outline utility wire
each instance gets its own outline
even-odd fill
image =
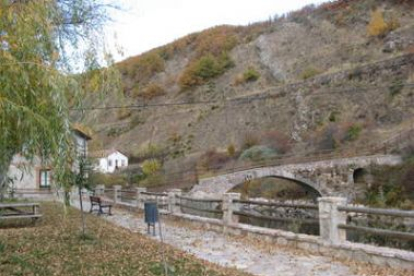
[[[297,95],[295,94],[278,93],[266,94],[263,93],[273,89],[282,87],[280,86],[275,86],[254,94],[231,98],[227,98],[224,100],[216,100],[196,101],[165,103],[156,103],[148,104],[146,103],[130,105],[108,106],[77,107],[70,108],[71,111],[79,111],[102,110],[125,109],[141,109],[150,108],[173,107],[181,107],[201,105],[222,104],[225,102],[225,107],[230,107],[236,105],[250,104],[254,101],[264,100],[270,98],[276,98]],[[323,92],[311,92],[302,96],[304,97],[313,97],[331,94],[342,93],[346,92],[369,91],[373,89],[390,89],[391,86],[406,87],[410,88],[414,87],[414,83],[392,83],[386,86],[373,85],[355,86],[350,86],[342,88],[337,88],[333,87],[324,89],[330,90]]]

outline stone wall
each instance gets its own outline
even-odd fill
[[[8,171],[8,176],[12,181],[11,185],[16,189],[38,189],[38,171],[41,167],[40,161],[37,157],[31,162],[30,162],[18,154],[14,156]]]

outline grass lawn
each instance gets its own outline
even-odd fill
[[[25,227],[12,227],[9,222],[0,222],[0,275],[86,275],[90,276],[101,275],[164,275],[164,269],[160,244],[144,236],[113,225],[108,222],[93,215],[86,215],[87,235],[81,236],[81,225],[80,212],[71,207],[65,216],[63,206],[59,204],[47,203],[41,205],[42,219],[32,226],[28,220]],[[165,246],[166,257],[168,265],[168,275],[198,276],[205,275],[248,275],[236,270],[223,268],[195,258],[169,246]]]

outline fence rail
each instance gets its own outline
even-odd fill
[[[238,211],[234,211],[233,214],[241,216],[250,217],[254,218],[267,220],[274,221],[283,222],[287,222],[291,223],[294,222],[298,222],[306,224],[315,224],[315,225],[319,224],[319,220],[317,219],[311,219],[293,218],[277,217],[273,216],[261,215],[244,212]]]
[[[219,214],[223,214],[223,211],[221,210],[207,209],[194,206],[185,205],[181,204],[176,204],[176,205],[181,207],[184,208],[192,209],[198,211],[210,213]]]
[[[407,211],[392,209],[371,208],[363,207],[342,206],[338,206],[338,211],[347,212],[351,212],[364,214],[377,215],[389,216],[396,217],[401,217],[414,218],[414,211]]]
[[[342,224],[337,225],[340,229],[357,231],[375,235],[382,236],[390,238],[401,239],[405,240],[414,241],[414,233],[405,232],[388,230],[384,229],[375,228],[358,226]]]
[[[410,241],[414,241],[414,233],[405,231],[399,231],[386,229],[375,227],[371,227],[347,224],[346,220],[344,220],[336,226],[340,229],[347,231],[353,231],[356,233],[362,233],[371,235],[379,237],[384,237],[399,240]],[[380,216],[394,217],[403,218],[414,218],[414,211],[407,211],[394,209],[390,209],[372,208],[364,207],[342,206],[340,205],[336,207],[338,212],[352,213],[369,215]],[[407,245],[400,245],[404,247]]]
[[[208,199],[194,198],[183,196],[177,196],[178,199],[182,200],[195,201],[200,202],[217,203],[221,203],[224,201],[220,199]]]
[[[265,202],[246,200],[234,200],[235,203],[247,204],[252,205],[259,205],[273,207],[288,207],[304,209],[311,209],[318,210],[318,205],[314,204],[296,204],[292,203],[276,202]]]
[[[163,197],[167,197],[168,195],[167,193],[163,193],[147,192],[141,192],[141,194],[146,195],[154,196]]]
[[[136,194],[136,190],[120,190],[121,193],[132,194]]]

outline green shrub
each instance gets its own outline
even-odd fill
[[[234,145],[233,144],[229,144],[231,145],[228,145],[227,149],[227,153],[229,157],[234,157],[236,153],[236,149]]]
[[[212,55],[208,55],[208,56],[203,57],[196,63],[195,68],[195,73],[194,71],[195,76],[200,78],[203,80],[207,80],[211,78],[213,78],[219,75],[223,72],[221,67],[218,62],[216,58],[215,59]]]
[[[163,88],[159,85],[155,83],[150,83],[141,90],[134,94],[135,97],[141,97],[145,99],[150,100],[157,97],[164,95],[165,95],[165,92]]]
[[[234,85],[238,85],[243,84],[248,82],[252,82],[256,81],[260,78],[260,74],[255,68],[251,67],[250,67],[246,69],[243,74],[240,74],[235,77],[234,81]]]
[[[239,159],[242,160],[260,161],[273,158],[277,156],[278,152],[274,149],[268,147],[266,146],[258,145],[250,148],[246,150],[241,154]]]
[[[301,76],[300,74],[301,79],[306,80],[322,73],[322,71],[316,68],[312,67],[309,67],[302,71]]]
[[[359,138],[360,135],[362,131],[362,127],[360,125],[354,124],[348,128],[348,129],[345,136],[345,140],[348,141],[353,141]]]
[[[391,98],[392,97],[393,97],[399,94],[400,94],[404,87],[403,81],[399,80],[394,80],[396,81],[393,81],[389,88]]]
[[[209,80],[218,76],[224,73],[228,69],[234,66],[233,62],[230,58],[227,53],[223,53],[216,57],[210,54],[205,55],[191,63],[184,71],[179,79],[179,83],[182,89],[186,89],[195,86],[205,84]]]
[[[243,73],[243,77],[246,83],[247,82],[252,82],[258,80],[260,77],[260,73],[253,68],[254,67],[250,67]]]
[[[142,170],[145,175],[149,176],[153,175],[161,169],[161,163],[156,159],[151,159],[144,161],[142,165]]]

